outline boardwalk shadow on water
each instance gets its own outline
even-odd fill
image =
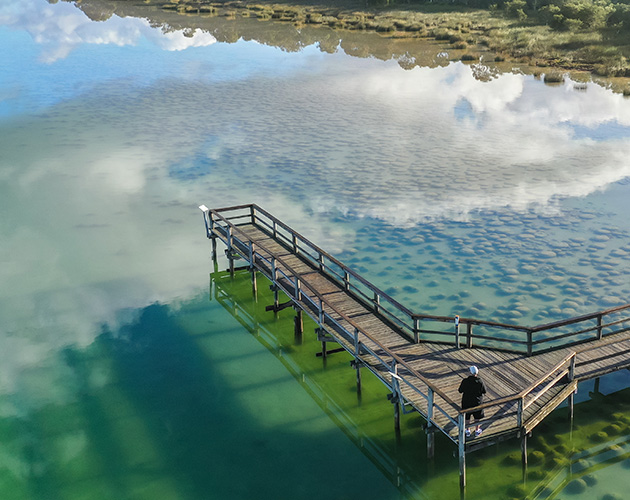
[[[215,275],[211,298],[201,296],[176,305],[155,304],[136,312],[134,320],[119,327],[103,326],[100,335],[85,349],[68,347],[56,354],[63,368],[60,382],[69,385],[75,396],[62,403],[50,403],[21,416],[1,418],[0,493],[6,499],[128,499],[289,498],[429,498],[437,500],[459,498],[457,460],[453,455],[454,446],[441,435],[436,438],[436,458],[428,462],[422,420],[415,414],[403,415],[399,437],[394,431],[392,407],[381,384],[366,372],[361,397],[357,397],[354,372],[345,353],[332,354],[325,362],[314,354],[322,347],[313,334],[313,324],[307,321],[301,342],[294,337],[292,309],[281,311],[277,316],[264,310],[272,299],[264,281],[259,279],[258,301],[253,300],[249,272],[242,272],[233,277]],[[507,443],[470,454],[467,499],[521,498],[535,491],[539,498],[555,498],[563,489],[597,491],[597,496],[622,490],[620,480],[604,481],[607,469],[623,468],[630,455],[630,390],[606,396],[596,392],[576,406],[573,436],[561,407],[542,425],[529,444],[530,464],[524,486],[517,443]]]
[[[13,456],[14,467],[0,471],[0,498],[66,499],[83,498],[115,499],[306,498],[352,498],[353,492],[365,492],[364,498],[396,498],[394,487],[378,474],[365,478],[359,486],[352,480],[370,463],[357,456],[355,447],[339,437],[343,436],[269,353],[220,308],[203,296],[176,307],[155,304],[138,311],[136,320],[119,328],[103,327],[101,333],[86,350],[69,347],[56,354],[64,371],[64,383],[72,385],[77,397],[64,404],[48,404],[20,418],[0,420],[0,434]],[[331,471],[345,469],[348,474],[330,481],[326,479]],[[1,454],[2,464],[10,460]]]

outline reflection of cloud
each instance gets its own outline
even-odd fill
[[[435,217],[462,217],[472,210],[510,206],[519,210],[534,206],[546,207],[557,197],[583,196],[630,175],[630,166],[618,160],[630,153],[630,141],[624,139],[595,142],[588,139],[574,139],[572,125],[576,123],[594,125],[607,121],[630,122],[630,106],[615,95],[598,87],[591,94],[546,87],[524,76],[507,74],[486,83],[475,80],[467,67],[457,63],[446,68],[418,69],[403,73],[392,67],[384,66],[379,70],[343,72],[328,87],[339,89],[332,98],[340,102],[352,102],[352,122],[345,120],[343,124],[348,136],[369,134],[370,140],[362,152],[358,147],[346,157],[341,169],[314,165],[327,187],[344,184],[343,193],[326,194],[326,188],[313,201],[314,206],[332,207],[381,218],[397,224]],[[463,100],[469,103],[471,112],[463,119],[457,118],[452,110]],[[364,113],[362,107],[368,101],[371,111]],[[334,111],[332,105],[330,111],[336,121],[340,112]]]
[[[213,59],[212,79],[202,70],[193,78],[157,80],[148,85],[118,80],[117,65],[109,65],[102,84],[50,106],[44,115],[22,116],[17,127],[7,120],[0,123],[0,208],[4,216],[0,229],[0,295],[1,339],[16,331],[32,333],[3,353],[20,352],[26,357],[0,360],[0,392],[18,390],[19,371],[47,359],[48,353],[69,344],[87,346],[99,332],[98,324],[123,322],[122,314],[155,302],[175,302],[207,287],[206,265],[209,253],[197,204],[216,206],[255,202],[282,218],[316,243],[333,252],[343,249],[349,235],[332,233],[317,215],[326,211],[379,218],[402,226],[424,218],[459,217],[484,208],[552,206],[559,196],[584,196],[630,174],[630,141],[622,138],[597,141],[575,137],[574,124],[592,127],[609,122],[630,125],[630,103],[598,86],[581,93],[548,87],[525,75],[502,75],[486,83],[476,80],[462,63],[435,69],[401,70],[395,61],[357,60],[339,53],[331,56],[278,52],[274,67],[292,67],[279,77],[268,74],[221,82],[232,67],[266,60],[257,56],[273,49],[240,42],[229,47],[228,57]],[[105,23],[91,23],[73,7],[64,3],[36,10],[32,2],[23,9],[2,7],[2,21],[26,28],[38,40],[59,50],[50,60],[82,43],[134,44],[141,36],[160,38],[146,53],[157,56],[162,45],[177,48],[211,39],[190,39],[149,29],[144,21],[112,18]],[[164,60],[158,74],[178,75],[179,61]],[[207,63],[208,54],[201,51],[186,58],[191,65]],[[17,88],[28,88],[16,69]],[[71,63],[62,72],[78,71]]]
[[[216,40],[213,36],[198,29],[187,33],[181,30],[164,33],[158,28],[152,27],[147,19],[121,18],[114,15],[102,22],[93,22],[81,11],[71,4],[64,2],[51,5],[39,0],[24,0],[0,6],[0,24],[7,25],[28,32],[36,43],[44,48],[40,57],[43,62],[49,63],[66,58],[71,51],[80,46],[87,44],[101,44],[123,46],[137,44],[141,38],[145,38],[164,50],[178,51],[193,47],[212,45]]]

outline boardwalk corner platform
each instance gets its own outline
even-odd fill
[[[251,204],[216,209],[199,206],[203,213],[207,237],[211,240],[213,259],[217,257],[217,240],[224,242],[231,272],[236,259],[244,259],[252,273],[254,289],[258,272],[268,279],[274,292],[274,303],[266,309],[276,311],[290,306],[296,310],[296,328],[301,329],[303,313],[309,316],[317,323],[316,334],[321,342],[323,357],[337,349],[327,350],[327,343],[333,342],[353,356],[352,366],[356,369],[358,391],[361,387],[361,368],[369,370],[389,388],[397,430],[400,423],[400,413],[417,412],[426,420],[428,457],[434,454],[434,432],[441,432],[457,446],[459,461],[460,484],[463,489],[466,483],[466,454],[507,439],[520,438],[523,464],[527,465],[527,438],[539,423],[568,398],[569,417],[573,418],[573,398],[578,382],[598,377],[619,369],[630,367],[630,304],[548,324],[531,327],[485,321],[480,319],[438,316],[412,312],[345,265],[257,205]],[[476,437],[465,437],[465,414],[460,405],[459,385],[471,365],[478,366],[486,382],[488,392],[482,405],[465,411],[484,410],[483,435]],[[289,300],[279,303],[281,290]]]

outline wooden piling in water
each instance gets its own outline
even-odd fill
[[[427,437],[427,458],[430,459],[430,460],[434,458],[435,450],[435,433],[431,426],[428,426],[426,431]]]
[[[298,308],[294,317],[294,334],[295,338],[301,341],[303,332],[303,315],[302,310]]]
[[[257,281],[256,270],[252,268],[251,272],[252,292],[255,299],[257,302],[257,292],[258,290],[257,285]]]
[[[459,469],[460,489],[465,489],[466,483],[466,457],[465,446],[466,442],[465,427],[465,413],[460,413],[458,416],[458,447]]]
[[[527,450],[527,433],[524,428],[521,432],[521,454],[522,462],[523,478],[526,479],[528,461]]]
[[[432,459],[434,458],[435,444],[435,430],[433,422],[434,398],[434,391],[430,388],[428,392],[427,405],[427,426],[426,430],[427,432],[427,458]]]

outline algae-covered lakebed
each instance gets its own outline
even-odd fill
[[[385,388],[366,376],[361,402],[357,398],[354,374],[342,352],[321,362],[312,326],[307,324],[302,344],[295,344],[291,311],[264,313],[269,292],[261,282],[259,303],[253,302],[248,274],[221,278],[239,314],[217,301],[215,273],[199,207],[257,203],[415,311],[472,316],[522,324],[540,324],[628,301],[630,102],[604,86],[570,79],[553,87],[531,75],[439,58],[435,66],[404,68],[389,55],[356,58],[349,45],[325,52],[309,32],[291,49],[244,36],[222,41],[208,29],[171,26],[157,21],[70,4],[28,0],[0,3],[1,74],[0,79],[0,477],[0,497],[15,499],[83,499],[416,498],[449,499],[459,495],[457,465],[451,444],[438,440],[435,461],[427,461],[422,420],[406,414],[398,441]],[[524,485],[515,442],[469,455],[468,498],[515,498],[546,493],[538,498],[599,498],[627,491],[627,370],[579,387],[573,429],[560,407],[530,439],[530,465]],[[259,335],[240,315],[256,317]]]

